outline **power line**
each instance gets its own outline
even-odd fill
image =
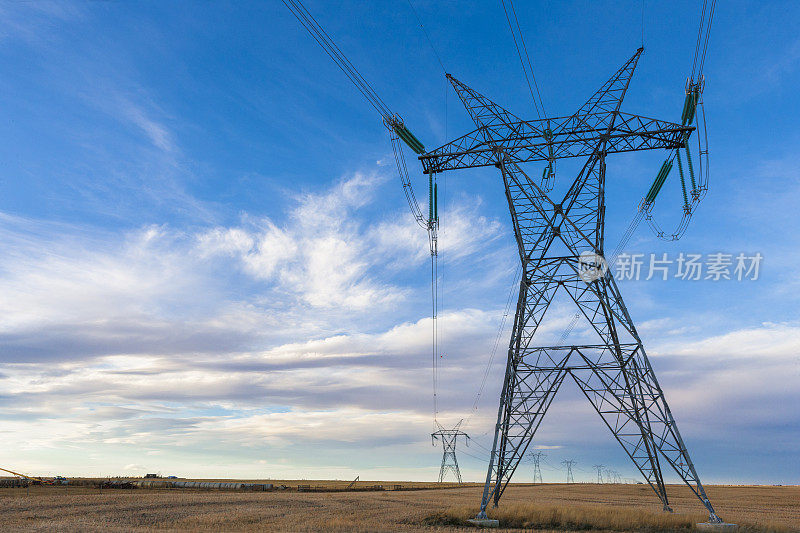
[[[710,36],[710,31],[713,18],[716,0],[713,0],[706,16],[708,0],[704,0],[701,12],[701,17],[696,42],[696,46],[692,69],[691,79],[699,81],[701,78],[704,65],[707,48]]]
[[[447,72],[443,62],[437,50],[433,44],[431,39],[421,20],[417,11],[411,1],[412,0],[407,0],[409,6],[413,12],[418,23],[424,34],[429,45],[441,67],[443,72],[446,74]]]
[[[429,180],[429,217],[426,221],[416,201],[399,140],[400,138],[417,153],[424,153],[424,146],[405,126],[401,118],[393,113],[359,71],[350,61],[300,0],[281,0],[313,38],[383,118],[383,123],[390,129],[393,150],[404,191],[413,215],[419,224],[427,229],[431,253],[432,325],[433,407],[435,424],[438,411],[438,365],[437,358],[439,354],[438,339],[438,300],[439,296],[438,281],[438,210],[436,206],[436,185],[432,176]],[[431,42],[426,29],[420,24],[444,71],[443,64]]]
[[[513,3],[513,0],[509,0],[511,10],[516,26],[516,33],[504,0],[500,0],[509,26],[515,46],[524,74],[537,114],[540,119],[546,115],[530,58],[526,46]],[[522,45],[522,52],[517,39],[517,34],[519,34],[519,40]],[[523,58],[523,51],[527,60],[527,67]],[[531,85],[531,77],[534,81]]]
[[[702,72],[704,68],[704,64],[710,35],[711,24],[712,24],[716,0],[712,0],[709,16],[708,23],[706,29],[705,41],[703,46],[703,50],[698,73],[698,79],[702,76]]]
[[[645,0],[642,0],[641,15],[641,47],[644,48],[644,22],[645,4]]]
[[[563,467],[557,466],[550,463],[547,459],[543,459],[544,465],[545,463],[545,468],[548,468],[554,471],[563,471],[564,469]]]
[[[511,9],[520,38],[526,58],[531,76],[538,99],[542,114],[546,116],[543,100],[541,96],[533,67],[532,62],[528,53],[526,43],[518,19],[513,0],[509,0],[509,4]]]
[[[432,305],[432,361],[433,383],[433,404],[434,424],[438,416],[438,282],[438,254],[432,254],[431,259],[431,271],[432,281],[431,285]]]
[[[477,409],[496,355],[505,325],[510,312],[510,308],[512,301],[514,289],[517,285],[521,272],[521,267],[518,265],[515,271],[506,301],[503,314],[500,323],[487,364],[484,370],[480,386],[473,402],[472,411],[467,419],[467,424],[472,415]]]
[[[388,118],[393,116],[392,112],[358,70],[349,60],[306,8],[300,0],[281,0],[284,4],[295,16],[314,39],[345,74],[368,101],[382,117]]]
[[[714,13],[716,0],[712,0],[710,5],[704,0],[701,13],[691,73],[687,81],[685,98],[681,121],[685,126],[696,122],[699,163],[699,172],[696,180],[688,142],[690,132],[684,132],[680,145],[673,148],[672,154],[665,161],[652,186],[640,205],[639,209],[644,212],[649,225],[658,238],[667,241],[679,240],[685,232],[696,209],[708,190],[709,162],[709,154],[704,105],[701,97],[704,87],[704,78],[703,71]],[[681,186],[684,200],[683,214],[672,235],[664,232],[654,218],[652,212],[656,202],[656,198],[670,172],[674,159],[677,159]],[[691,201],[690,201],[680,157],[680,149],[685,150],[691,186]]]
[[[432,358],[433,374],[434,424],[437,424],[438,410],[438,359],[442,357],[439,347],[439,336],[438,311],[443,290],[440,281],[438,269],[438,241],[437,230],[439,225],[438,214],[438,208],[436,214],[429,217],[427,228],[429,232],[432,258],[431,266],[432,270],[432,302],[433,310],[432,317],[433,341]],[[444,74],[447,74],[443,61],[411,0],[406,0],[415,17],[419,26],[422,31]],[[447,87],[446,87],[444,104],[445,114],[444,123],[447,128]],[[435,198],[429,195],[429,202],[436,202]],[[435,190],[433,184],[430,188]]]
[[[462,449],[459,453],[473,458],[485,463],[489,463],[489,458],[487,457],[483,457],[472,454],[463,450]]]
[[[491,450],[485,446],[480,443],[479,441],[474,438],[471,438],[471,442],[476,445],[483,450],[486,454],[491,454]],[[485,434],[481,435],[481,437],[486,436],[486,432]]]

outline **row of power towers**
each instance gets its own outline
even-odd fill
[[[463,483],[456,455],[456,445],[460,437],[469,442],[469,436],[459,429],[460,423],[454,429],[445,429],[440,426],[438,430],[431,434],[434,445],[438,440],[442,443],[443,453],[438,482],[443,482],[448,473],[452,473],[457,483]],[[622,483],[623,479],[618,471],[607,468],[602,463],[591,466],[596,472],[596,484],[617,484]],[[533,467],[533,483],[544,483],[541,468],[541,464],[546,456],[545,452],[539,451],[528,455]],[[573,471],[573,467],[577,464],[576,460],[571,459],[561,461],[566,478],[566,483],[575,483]]]

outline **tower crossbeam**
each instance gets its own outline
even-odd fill
[[[607,141],[606,154],[659,149],[674,149],[682,146],[686,134],[694,131],[695,127],[619,112],[618,121],[612,129],[587,127],[586,121],[596,122],[603,113],[592,113],[581,117],[575,116],[510,123],[508,127],[482,126],[463,136],[419,157],[425,174],[455,170],[496,165],[498,149],[505,155],[507,162],[522,163],[579,157],[593,154],[598,143]],[[498,141],[490,143],[486,141],[487,137]],[[544,134],[549,128],[552,134]]]

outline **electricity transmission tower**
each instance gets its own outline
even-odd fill
[[[536,483],[538,478],[538,483],[543,483],[542,475],[540,466],[540,462],[541,458],[547,455],[540,451],[530,455],[534,464],[533,482]]]
[[[602,470],[603,469],[605,465],[593,465],[592,469],[593,468],[597,469],[597,481],[598,485],[603,483]]]
[[[432,439],[432,443],[435,447],[436,440],[441,440],[443,448],[443,455],[438,482],[442,482],[448,471],[452,471],[459,484],[462,480],[456,456],[456,446],[458,437],[463,437],[468,445],[469,440],[469,436],[459,429],[463,419],[452,429],[444,429],[437,421],[436,423],[439,429],[435,432],[431,434]]]
[[[504,185],[522,269],[520,287],[489,466],[478,519],[486,517],[485,510],[491,500],[496,507],[565,377],[572,377],[666,508],[670,509],[662,472],[662,461],[673,468],[707,508],[712,522],[720,522],[708,499],[614,279],[603,258],[604,246],[606,156],[616,153],[658,149],[673,150],[683,146],[694,127],[622,112],[620,108],[643,48],[638,50],[574,115],[525,121],[451,76],[447,76],[477,129],[419,157],[426,175],[473,167],[492,166],[498,168]],[[557,291],[566,292],[598,337],[594,343],[578,345],[537,346],[531,341]],[[584,162],[562,198],[549,195],[547,184],[556,159],[582,158]],[[541,185],[521,168],[521,164],[536,161],[548,164]]]
[[[567,470],[566,471],[566,483],[574,483],[574,479],[572,470],[572,466],[577,462],[573,460],[565,460],[560,463],[565,465]]]

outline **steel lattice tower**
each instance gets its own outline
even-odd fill
[[[593,465],[592,469],[593,468],[597,469],[597,481],[598,485],[603,483],[602,473],[602,469],[603,469],[605,465]]]
[[[533,483],[539,482],[540,484],[544,482],[543,481],[540,464],[541,458],[546,455],[540,451],[531,455],[534,465]]]
[[[561,463],[565,465],[566,469],[566,483],[574,483],[574,479],[573,475],[572,466],[577,462],[573,460],[563,460]]]
[[[456,456],[456,445],[459,437],[463,437],[468,444],[469,439],[468,435],[459,429],[463,419],[452,429],[444,429],[437,421],[438,430],[431,434],[432,439],[432,443],[435,447],[436,440],[441,440],[443,448],[443,455],[438,482],[442,482],[448,471],[452,471],[458,482],[462,484],[462,480]]]
[[[572,116],[525,121],[449,75],[449,80],[478,129],[419,157],[426,175],[481,166],[497,166],[502,177],[522,266],[522,275],[491,457],[478,518],[485,518],[485,509],[491,500],[496,507],[562,382],[568,376],[574,380],[668,510],[669,504],[661,467],[662,460],[672,467],[708,509],[712,523],[719,521],[708,499],[610,270],[603,268],[606,158],[609,154],[643,150],[678,148],[695,127],[620,112],[620,108],[643,48],[639,50]],[[562,346],[535,346],[532,339],[557,291],[566,292],[599,337],[594,344]],[[584,157],[585,162],[563,197],[553,198],[519,166],[537,160],[551,165],[556,159]]]

